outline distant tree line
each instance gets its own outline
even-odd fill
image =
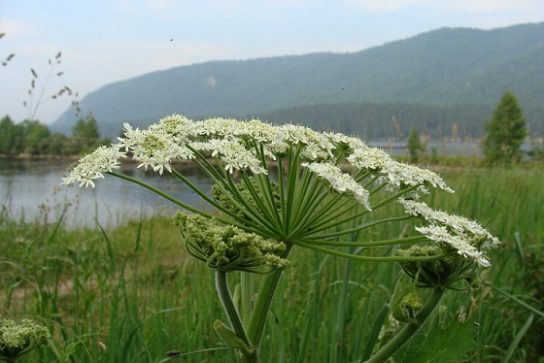
[[[461,137],[480,137],[483,133],[483,122],[489,115],[491,108],[481,105],[432,106],[428,105],[393,103],[342,103],[340,104],[319,104],[302,106],[278,110],[258,115],[243,115],[247,117],[255,116],[274,123],[292,122],[306,125],[315,129],[326,130],[333,130],[362,137],[367,140],[390,139],[405,140],[409,134],[411,129],[416,129],[422,134],[428,135],[434,138],[448,136]]]
[[[49,130],[48,126],[36,120],[25,120],[17,124],[7,115],[0,120],[0,154],[9,155],[29,154],[32,155],[75,155],[91,151],[101,144],[109,144],[110,140],[106,138],[101,138],[97,122],[90,113],[87,117],[79,119],[72,128],[72,132],[71,136],[67,136],[61,133],[54,133]]]

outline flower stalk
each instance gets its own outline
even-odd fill
[[[227,272],[220,270],[215,270],[215,283],[216,289],[224,310],[228,318],[232,328],[236,334],[250,350],[252,345],[249,340],[244,327],[238,311],[232,300],[231,294],[228,287],[227,278]]]
[[[408,323],[376,353],[369,359],[364,362],[366,363],[383,363],[400,349],[405,344],[410,340],[421,327],[439,303],[446,289],[437,287],[432,290],[431,294],[420,311],[415,317],[414,321]]]

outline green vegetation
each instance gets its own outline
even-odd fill
[[[407,146],[410,157],[411,162],[417,162],[421,156],[425,151],[425,145],[421,140],[419,135],[416,129],[412,128],[409,135],[407,142]]]
[[[305,125],[317,130],[335,130],[354,135],[358,135],[367,140],[383,139],[392,137],[396,139],[402,139],[408,135],[411,128],[415,128],[433,137],[452,136],[456,137],[477,136],[482,135],[482,122],[487,118],[492,107],[470,104],[444,106],[394,102],[370,103],[326,103],[291,107],[258,114],[261,119],[276,123],[283,123],[287,120]],[[245,116],[249,118],[256,115],[252,114]]]
[[[14,123],[8,115],[0,120],[0,154],[9,155],[27,154],[34,155],[76,155],[93,150],[100,144],[109,144],[109,139],[105,138],[100,138],[97,121],[90,113],[85,119],[79,119],[72,129],[72,136],[68,137],[63,134],[57,133],[51,133],[47,125],[41,123],[35,120],[25,120],[19,123]]]
[[[490,164],[496,164],[500,163],[505,164],[518,163],[522,158],[522,153],[520,148],[527,135],[526,122],[521,108],[518,104],[516,97],[511,92],[507,92],[502,97],[493,114],[493,117],[486,123],[485,128],[487,133],[485,137],[483,145],[486,161]]]
[[[540,97],[544,92],[544,83],[539,75],[544,67],[543,22],[490,30],[444,28],[354,53],[340,54],[325,53],[238,61],[218,61],[173,68],[106,85],[81,100],[82,113],[92,111],[99,121],[102,133],[116,137],[123,121],[130,120],[136,126],[145,126],[166,114],[181,112],[192,118],[211,116],[262,117],[267,120],[267,114],[281,111],[284,115],[277,120],[300,122],[314,119],[303,112],[326,113],[327,105],[336,105],[336,111],[348,103],[360,110],[366,104],[382,105],[378,116],[389,126],[393,117],[407,129],[414,126],[419,130],[449,130],[455,121],[474,137],[482,134],[481,121],[487,118],[500,96],[509,89],[515,93],[523,105],[532,132],[543,133],[544,106]],[[364,130],[377,124],[364,122],[366,113],[349,110],[351,129],[342,128],[346,119],[341,111],[319,119],[328,119],[332,123],[324,126],[342,132],[356,134],[369,138],[379,138],[391,135],[386,128],[378,128],[371,133]],[[68,132],[72,125],[72,113],[71,109],[54,124],[54,131]],[[397,105],[406,112],[392,112],[386,104]],[[428,109],[435,109],[436,113],[429,115]]]
[[[48,345],[28,354],[25,362],[160,362],[183,356],[179,362],[233,362],[234,354],[215,333],[209,316],[221,316],[221,307],[214,295],[213,279],[208,268],[188,256],[176,227],[168,220],[157,218],[138,220],[113,230],[93,229],[66,230],[61,224],[45,225],[11,221],[6,210],[0,215],[0,246],[3,251],[0,274],[2,316],[11,319],[29,318],[40,321],[49,328],[53,337]],[[455,194],[436,193],[432,195],[435,206],[479,220],[503,241],[502,247],[492,253],[493,266],[484,274],[471,294],[448,293],[419,334],[396,357],[397,362],[443,362],[465,360],[472,362],[538,362],[544,354],[541,332],[544,328],[544,224],[544,195],[539,191],[544,183],[542,169],[444,169],[440,171],[455,190]],[[294,248],[292,263],[285,271],[278,289],[262,352],[264,362],[346,362],[359,361],[387,340],[395,329],[386,305],[394,291],[400,267],[392,264],[359,263]],[[370,230],[375,239],[394,238],[404,233],[401,225],[395,223],[394,228]],[[240,281],[232,278],[230,291],[238,291]],[[383,325],[367,327],[377,316]],[[383,215],[390,215],[392,210],[382,210]]]

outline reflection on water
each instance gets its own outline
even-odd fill
[[[0,205],[10,217],[17,220],[54,222],[61,214],[65,206],[69,204],[65,220],[67,226],[93,226],[96,219],[103,226],[112,227],[125,222],[129,219],[134,219],[155,214],[171,214],[176,210],[176,206],[147,190],[141,187],[110,176],[98,182],[95,189],[85,189],[74,186],[68,187],[61,185],[61,179],[70,167],[69,161],[41,161],[0,159]],[[174,177],[169,175],[160,176],[154,173],[147,173],[132,165],[122,168],[123,172],[146,182],[191,205],[206,208],[206,204],[193,192]],[[195,168],[184,167],[180,171],[194,183],[207,192],[211,189],[211,182]]]

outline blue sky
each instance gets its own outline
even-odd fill
[[[64,74],[49,81],[44,95],[48,96],[65,84],[79,92],[80,97],[110,82],[129,78],[152,71],[216,59],[243,59],[279,55],[328,51],[339,52],[352,52],[442,27],[469,27],[487,29],[521,23],[544,21],[544,0],[347,0],[327,1],[293,0],[197,1],[147,0],[128,1],[124,0],[67,1],[61,0],[0,0],[0,33],[7,33],[0,41],[0,62],[11,53],[17,54],[6,67],[0,67],[0,117],[7,113],[18,122],[29,114],[22,104],[28,97],[27,92],[31,79],[30,68],[36,69],[42,85],[49,71],[47,60],[61,50],[63,62],[59,68]],[[52,122],[69,106],[70,100],[65,98],[44,102],[38,109],[36,117],[45,122]]]

